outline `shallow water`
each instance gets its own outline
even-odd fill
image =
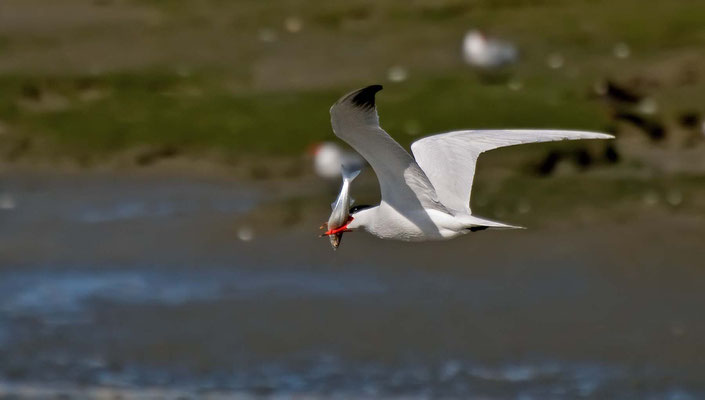
[[[52,221],[94,223],[175,217],[194,214],[215,213],[232,214],[245,212],[252,209],[256,204],[258,196],[252,189],[233,183],[194,180],[186,178],[138,177],[110,174],[59,174],[55,175],[39,174],[23,174],[19,175],[3,175],[0,184],[0,210],[4,210],[4,221],[27,223]]]
[[[481,279],[416,271],[404,277],[359,266],[336,271],[210,267],[194,269],[113,266],[96,270],[91,267],[25,271],[5,270],[1,278],[0,316],[5,333],[0,362],[6,382],[20,382],[176,389],[185,392],[211,391],[264,394],[374,395],[487,396],[494,398],[601,398],[605,396],[652,398],[697,398],[704,393],[698,359],[660,359],[656,350],[651,361],[649,347],[668,345],[687,335],[699,335],[703,329],[682,316],[678,326],[661,326],[650,319],[674,324],[673,319],[655,312],[650,318],[633,318],[635,328],[661,329],[667,332],[640,332],[627,324],[610,330],[581,323],[594,334],[573,335],[584,318],[599,320],[579,298],[598,292],[613,298],[596,300],[594,306],[601,309],[621,295],[600,278],[555,271],[529,282],[519,294],[498,279]],[[557,279],[565,285],[552,290],[541,281]],[[621,344],[626,347],[612,355],[599,354]],[[608,310],[629,319],[626,309]],[[567,307],[584,316],[564,315]],[[608,323],[615,317],[598,313]],[[542,311],[551,302],[564,302]],[[594,343],[580,343],[590,336]]]
[[[695,399],[705,397],[705,335],[702,225],[686,217],[538,231],[480,233],[449,242],[412,245],[379,241],[360,234],[349,234],[337,253],[311,231],[296,228],[246,242],[239,241],[231,228],[257,202],[258,192],[243,186],[165,181],[109,184],[103,179],[81,181],[80,186],[37,179],[31,197],[15,184],[16,207],[2,211],[6,223],[0,230],[0,394],[25,398],[102,397],[106,387],[126,398],[224,397],[381,398],[440,398],[541,399],[586,398]],[[173,213],[114,213],[125,201],[173,205]],[[88,221],[81,217],[83,209],[99,209],[111,217]]]

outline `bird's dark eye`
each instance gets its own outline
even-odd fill
[[[349,213],[352,214],[353,214],[363,209],[369,208],[373,206],[370,205],[355,205],[349,209]]]

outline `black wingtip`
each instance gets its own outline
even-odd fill
[[[375,94],[384,88],[382,85],[372,85],[359,90],[352,96],[351,102],[357,106],[366,109],[375,107]]]

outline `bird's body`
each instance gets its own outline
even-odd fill
[[[607,139],[613,136],[594,132],[547,130],[495,130],[457,131],[425,137],[413,143],[411,147],[414,157],[390,137],[380,126],[375,104],[375,94],[383,88],[376,84],[348,94],[336,102],[331,109],[331,122],[335,134],[354,148],[372,166],[379,180],[382,198],[379,205],[354,212],[348,224],[329,234],[362,229],[380,238],[408,241],[440,240],[453,238],[473,231],[491,228],[519,228],[473,215],[470,206],[470,197],[477,159],[482,152],[505,146],[527,143],[574,139]]]
[[[435,210],[428,210],[419,208],[407,210],[399,210],[383,202],[378,205],[355,213],[352,221],[348,225],[348,229],[353,230],[360,228],[364,229],[375,236],[385,239],[393,239],[407,241],[417,241],[438,239],[442,238],[437,224],[440,224],[443,213]],[[438,217],[438,221],[432,220],[432,215]],[[422,221],[427,223],[418,223]]]
[[[354,219],[348,225],[348,229],[353,230],[361,228],[380,238],[407,241],[425,241],[450,239],[473,231],[477,228],[493,227],[498,228],[520,228],[515,226],[500,223],[461,212],[456,213],[446,210],[419,208],[414,208],[406,210],[400,210],[383,202],[379,205],[362,210],[354,214]]]

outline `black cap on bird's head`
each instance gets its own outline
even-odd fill
[[[354,214],[361,210],[366,209],[372,207],[371,205],[355,205],[349,209],[349,214],[353,215]]]

